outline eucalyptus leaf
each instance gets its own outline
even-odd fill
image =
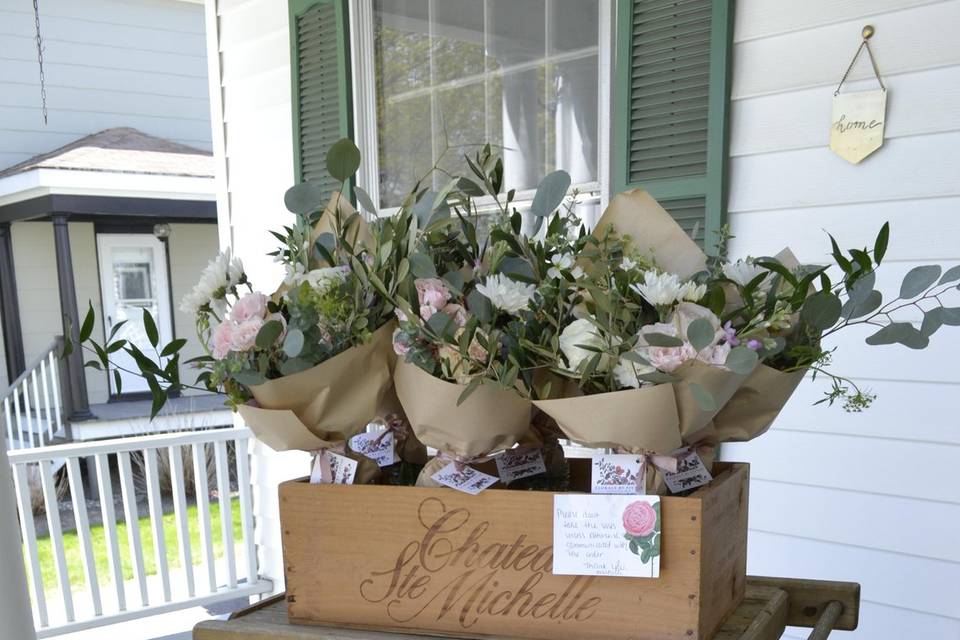
[[[278,320],[270,320],[263,325],[256,336],[255,343],[258,349],[266,350],[273,346],[283,331],[283,326]]]
[[[421,228],[425,228],[431,219],[431,215],[434,210],[434,201],[438,193],[428,189],[412,208],[412,212],[416,217]]]
[[[941,318],[943,324],[949,326],[960,326],[960,307],[947,308],[946,306],[939,309]]]
[[[426,322],[427,327],[433,331],[438,336],[444,339],[452,338],[455,325],[453,317],[443,312],[435,312]]]
[[[239,383],[246,386],[254,386],[262,384],[266,382],[266,378],[260,373],[256,371],[241,371],[231,375],[231,377]]]
[[[934,334],[943,324],[942,313],[943,309],[940,307],[936,307],[925,312],[920,331],[921,335],[928,338]]]
[[[293,213],[304,215],[320,209],[324,206],[325,202],[323,188],[318,184],[309,182],[305,182],[293,186],[286,191],[284,197],[284,202],[287,209]]]
[[[942,271],[940,265],[922,265],[913,268],[906,274],[901,285],[900,293],[900,297],[904,299],[911,299],[921,294],[929,287],[935,283],[940,276]]]
[[[365,210],[374,215],[379,215],[377,208],[369,194],[365,190],[358,186],[357,185],[354,189],[358,204]]]
[[[862,301],[856,303],[851,299],[844,303],[841,313],[843,318],[850,320],[862,317],[874,312],[882,305],[882,295],[880,291],[875,290],[870,292]]]
[[[438,276],[432,260],[428,255],[421,253],[413,253],[409,258],[410,270],[416,278],[434,278]]]
[[[482,323],[486,324],[491,322],[493,317],[493,307],[491,301],[485,296],[475,289],[467,295],[467,302],[468,310]]]
[[[873,346],[899,343],[910,348],[917,349],[924,349],[930,340],[911,324],[901,322],[899,323],[892,323],[882,328],[870,336],[866,338],[866,343]]]
[[[960,265],[957,265],[947,270],[939,280],[938,284],[944,284],[960,280]]]
[[[644,339],[648,345],[656,347],[679,347],[683,346],[683,341],[676,337],[654,332],[642,334]]]
[[[457,186],[459,189],[467,195],[473,197],[480,197],[486,194],[484,190],[472,180],[468,178],[462,177],[458,179]]]
[[[464,279],[462,275],[459,271],[449,271],[443,275],[443,279],[454,292],[459,294],[463,292]]]
[[[288,331],[283,344],[283,352],[290,358],[295,358],[302,353],[305,342],[304,334],[300,329],[293,328]]]
[[[696,383],[689,383],[689,387],[693,398],[696,402],[701,410],[709,412],[716,410],[717,407],[715,398],[711,392],[701,385]]]
[[[827,291],[822,291],[812,295],[806,299],[801,310],[801,319],[813,327],[822,331],[831,327],[839,320],[842,310],[842,304],[837,296]]]
[[[361,159],[360,153],[353,141],[347,138],[342,138],[331,146],[326,157],[326,163],[327,169],[331,176],[343,183],[355,174],[360,165]]]
[[[499,267],[500,272],[516,280],[526,282],[535,282],[535,275],[532,267],[528,261],[518,257],[509,256],[502,260]]]
[[[732,349],[727,356],[725,363],[726,367],[735,373],[742,375],[746,375],[752,372],[759,360],[757,352],[754,350],[744,346],[739,346]]]
[[[848,295],[849,300],[858,305],[865,300],[871,294],[874,289],[876,278],[876,273],[871,271],[858,278],[849,290]]]
[[[716,331],[713,325],[705,318],[697,318],[688,326],[687,333],[688,340],[695,350],[699,352],[714,343],[716,338]]]
[[[566,195],[571,183],[570,175],[561,169],[546,175],[539,184],[531,206],[531,213],[539,217],[545,217],[557,210]]]

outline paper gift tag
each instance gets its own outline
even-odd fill
[[[637,491],[637,479],[642,471],[642,460],[640,456],[633,454],[604,454],[594,456],[592,460],[591,483],[591,493],[598,494],[623,494],[635,495]]]
[[[356,434],[350,441],[350,449],[373,460],[381,467],[391,466],[397,462],[395,450],[395,440],[393,432],[381,432]]]
[[[459,470],[456,463],[452,462],[433,475],[432,479],[438,483],[469,494],[475,495],[490,487],[498,481],[497,477],[481,472],[469,466],[462,466]]]
[[[639,496],[556,494],[554,498],[553,539],[554,549],[552,574],[559,575],[623,576],[628,577],[655,578],[659,576],[661,540],[660,498],[656,496]]]
[[[679,493],[699,487],[709,483],[713,478],[695,449],[689,447],[676,451],[673,455],[684,455],[678,461],[677,473],[662,472],[663,477],[666,484],[671,493]]]
[[[541,449],[533,447],[518,447],[505,451],[495,459],[501,482],[508,484],[516,480],[547,472]]]
[[[330,464],[332,480],[331,484],[352,484],[356,474],[358,466],[357,461],[342,455],[325,450],[322,454]],[[315,484],[321,484],[320,469],[318,464],[314,461],[310,477],[310,483]]]

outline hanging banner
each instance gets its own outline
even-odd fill
[[[886,95],[886,89],[836,94],[833,99],[832,120],[830,139],[830,147],[832,151],[849,162],[857,164],[882,146],[884,138]]]

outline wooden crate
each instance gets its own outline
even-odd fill
[[[280,507],[285,561],[288,613],[292,622],[475,637],[482,635],[554,640],[605,639],[709,639],[741,601],[745,586],[748,486],[748,464],[717,464],[715,481],[687,497],[662,498],[663,540],[659,579],[551,575],[553,493],[493,490],[472,497],[449,489],[376,486],[311,485],[299,480],[280,486]],[[585,477],[581,462],[573,461],[573,478]]]

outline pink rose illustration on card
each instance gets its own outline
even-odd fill
[[[623,512],[622,519],[625,532],[624,536],[631,552],[640,556],[641,563],[646,564],[652,559],[660,555],[660,501],[652,505],[648,502],[643,500],[636,500],[627,505]]]

